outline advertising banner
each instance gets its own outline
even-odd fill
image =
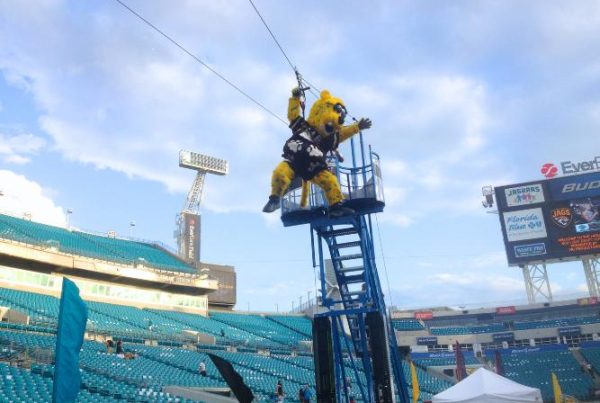
[[[564,344],[557,344],[553,345],[545,345],[537,347],[523,347],[519,348],[499,349],[492,349],[486,350],[486,355],[491,354],[498,350],[502,355],[524,354],[541,352],[556,351],[561,351],[568,350],[568,345]]]
[[[587,297],[585,298],[579,298],[577,301],[579,306],[580,305],[594,305],[599,303],[599,301],[598,297]]]
[[[581,328],[577,326],[573,326],[571,327],[559,328],[558,331],[559,336],[577,336],[581,334]]]
[[[511,187],[504,190],[507,202],[507,206],[510,207],[526,205],[540,203],[545,201],[544,197],[543,190],[541,183],[536,183],[529,185],[525,186]]]
[[[493,341],[496,342],[501,342],[505,341],[509,342],[514,341],[514,333],[512,332],[506,332],[502,333],[492,334]]]
[[[200,215],[188,213],[182,213],[181,225],[184,227],[180,230],[183,234],[180,247],[182,248],[182,256],[188,261],[192,263],[200,263]]]
[[[417,345],[427,345],[429,346],[438,344],[437,341],[437,337],[433,336],[428,336],[426,337],[417,337]]]
[[[433,313],[430,311],[423,311],[419,312],[415,312],[415,319],[422,320],[428,320],[433,318]]]
[[[411,358],[415,360],[422,359],[435,359],[440,358],[444,359],[451,358],[455,358],[456,356],[455,352],[445,351],[443,352],[437,352],[419,353],[415,352],[411,353]],[[474,351],[469,351],[463,350],[462,352],[465,358],[469,358],[474,357]]]
[[[496,198],[508,261],[510,265],[525,264],[531,262],[549,262],[600,254],[600,171],[583,174],[495,188]]]
[[[543,238],[547,236],[545,224],[541,208],[535,208],[533,209],[519,210],[512,212],[503,213],[503,215],[508,241],[511,242],[530,239]]]
[[[501,314],[499,315],[506,314],[513,314],[517,311],[516,310],[515,306],[506,306],[504,307],[497,307],[496,310],[496,314]]]
[[[600,172],[596,172],[588,174],[556,178],[548,181],[548,185],[552,199],[556,201],[563,201],[567,200],[591,197],[597,196],[600,192]]]

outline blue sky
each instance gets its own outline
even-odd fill
[[[345,100],[352,115],[370,117],[374,127],[365,133],[366,140],[381,155],[387,207],[377,218],[382,242],[376,234],[379,269],[387,268],[392,303],[401,307],[506,303],[526,299],[520,270],[507,267],[498,218],[481,208],[481,186],[502,185],[541,178],[540,167],[546,162],[593,159],[600,149],[600,3],[593,1],[512,1],[298,2],[254,0],[287,53],[309,82]],[[134,236],[173,244],[174,221],[195,174],[177,167],[178,150],[189,149],[230,160],[230,176],[208,178],[202,209],[202,259],[209,262],[235,265],[238,273],[238,309],[283,310],[315,288],[308,227],[283,229],[277,215],[268,216],[260,212],[268,194],[271,169],[276,165],[290,129],[246,99],[112,0],[70,1],[51,0],[32,2],[0,2],[0,190],[0,210],[16,213],[31,212],[34,220],[65,226],[67,209],[72,209],[71,225],[82,229],[128,235],[130,221],[135,221]],[[131,1],[127,3],[272,111],[284,118],[294,75],[248,1]],[[561,296],[585,293],[583,269],[575,263],[548,266],[554,294]]]

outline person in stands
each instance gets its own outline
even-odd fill
[[[284,397],[285,395],[283,387],[282,382],[280,379],[277,383],[275,391],[275,393],[277,396],[278,401],[280,402],[284,401]]]
[[[199,372],[201,376],[205,377],[207,376],[206,367],[205,363],[202,360],[199,365]]]
[[[301,403],[305,403],[304,396],[304,389],[305,388],[301,387],[298,392],[298,399],[300,402]]]
[[[306,384],[303,389],[303,401],[306,403],[311,403],[312,397],[312,392],[308,384]]]
[[[119,355],[123,355],[124,353],[124,352],[122,344],[122,340],[118,340],[116,344],[116,354]]]
[[[107,339],[105,343],[106,343],[107,351],[108,354],[112,354],[113,348],[114,347],[114,343],[112,339]]]

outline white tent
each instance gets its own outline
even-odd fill
[[[484,368],[480,368],[469,376],[452,387],[432,397],[432,403],[495,403],[518,402],[543,402],[540,389],[525,386],[510,380]]]

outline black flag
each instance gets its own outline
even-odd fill
[[[237,399],[241,403],[249,403],[253,401],[254,395],[248,386],[244,383],[243,379],[235,370],[230,362],[216,355],[210,353],[206,353],[210,358],[219,371],[221,375],[225,380]]]

